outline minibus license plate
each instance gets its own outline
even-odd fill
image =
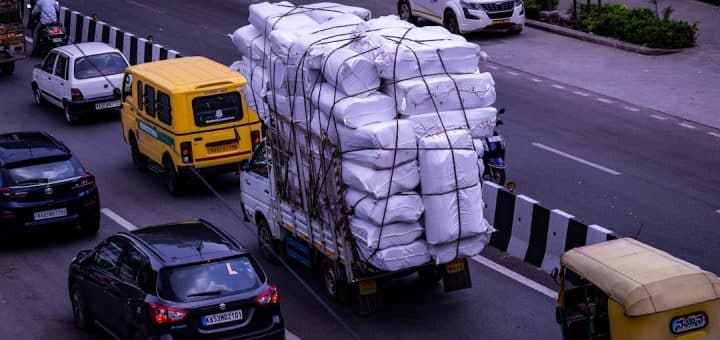
[[[54,218],[67,216],[67,209],[65,208],[59,208],[61,209],[57,209],[37,212],[34,213],[34,219],[37,220],[44,220]]]
[[[495,19],[497,20],[492,20],[492,24],[494,25],[503,24],[507,24],[511,22],[509,19]]]
[[[230,143],[232,144],[227,144],[212,146],[208,146],[208,152],[211,153],[218,153],[234,151],[238,149],[238,147],[237,143]]]
[[[232,311],[204,316],[202,320],[203,326],[208,326],[235,321],[242,320],[243,316],[241,310]]]
[[[115,101],[113,101],[101,103],[97,103],[95,106],[96,110],[106,109],[110,108],[119,107],[121,104],[119,100]]]
[[[448,273],[454,273],[461,272],[465,270],[465,263],[463,259],[456,259],[446,264],[446,269]]]

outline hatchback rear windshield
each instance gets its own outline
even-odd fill
[[[243,116],[242,112],[240,94],[235,92],[199,97],[193,99],[192,104],[195,121],[196,125],[201,127],[210,125],[219,124],[240,120]]]
[[[264,280],[254,262],[250,258],[243,256],[215,262],[205,262],[188,266],[172,267],[161,270],[160,274],[159,295],[165,299],[178,302],[214,298],[219,296],[244,292],[258,288]]]
[[[75,79],[85,79],[122,73],[124,72],[128,65],[123,57],[117,52],[108,53],[86,56],[75,59],[74,73]]]
[[[5,168],[2,169],[3,174],[2,178],[3,186],[17,186],[39,184],[68,179],[78,177],[84,175],[84,170],[76,158],[70,158],[63,160],[59,160],[55,158],[48,162],[27,164],[22,166]]]

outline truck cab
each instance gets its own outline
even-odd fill
[[[505,31],[516,34],[521,32],[525,23],[525,12],[523,0],[398,0],[397,6],[399,16],[404,20],[415,23],[421,18],[443,25],[452,33],[459,34],[481,31]]]

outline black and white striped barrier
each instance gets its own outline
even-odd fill
[[[485,205],[484,214],[489,223],[498,230],[491,237],[490,245],[496,248],[535,266],[549,273],[559,266],[561,255],[566,251],[576,247],[605,241],[616,238],[615,232],[597,225],[588,225],[576,219],[571,215],[561,210],[550,210],[540,205],[538,201],[524,195],[515,195],[495,183],[484,181],[482,193]]]
[[[103,42],[121,51],[127,58],[131,65],[166,59],[181,57],[180,53],[174,50],[167,49],[144,38],[137,37],[131,33],[125,32],[118,28],[71,10],[63,6],[60,11],[60,19],[64,26],[70,43],[91,42]]]

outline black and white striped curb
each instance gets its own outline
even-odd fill
[[[69,42],[73,43],[90,42],[103,42],[121,51],[127,58],[131,65],[154,61],[181,57],[180,53],[174,50],[167,49],[160,45],[122,30],[118,28],[71,10],[63,6],[60,10],[60,20],[63,24],[67,33]]]
[[[484,181],[482,193],[485,205],[484,214],[489,223],[498,230],[492,234],[490,245],[539,268],[548,273],[559,267],[560,257],[564,252],[573,248],[614,239],[618,236],[614,232],[598,225],[584,223],[565,212],[557,209],[551,210],[540,205],[538,201],[524,195],[515,195],[502,187],[492,182]]]

